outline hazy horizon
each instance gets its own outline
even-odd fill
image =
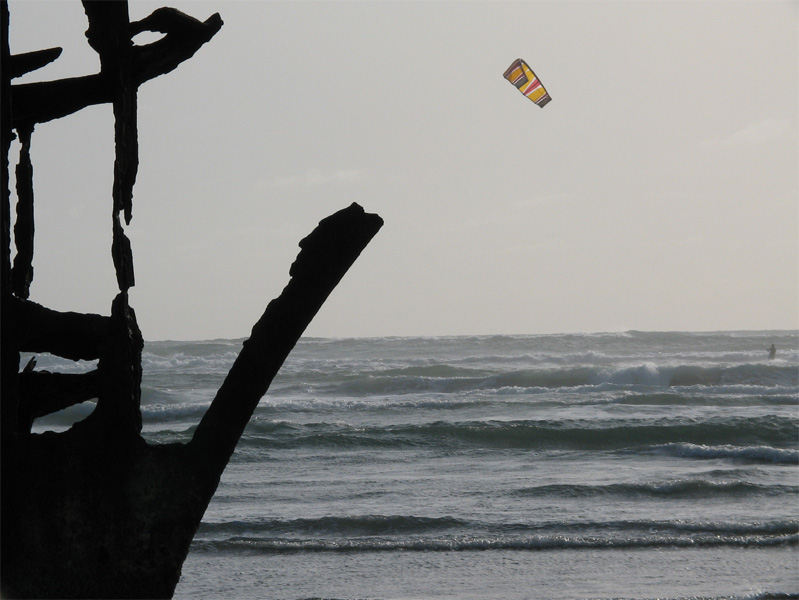
[[[799,2],[626,1],[368,2],[162,1],[139,0],[129,3],[132,21],[168,4],[203,21],[217,11],[225,23],[220,32],[182,66],[139,87],[139,169],[129,227],[137,282],[129,294],[145,340],[245,339],[267,305],[285,286],[300,242],[322,218],[354,202],[384,217],[385,223],[306,331],[306,337],[395,337],[655,331],[795,331],[799,327]],[[32,300],[57,310],[108,314],[117,289],[110,252],[113,121],[110,105],[100,105],[37,127],[32,137],[36,230]],[[9,0],[11,53],[63,46],[61,58],[15,83],[97,73],[100,61],[85,41],[86,19],[80,2]],[[541,110],[501,77],[514,59],[525,58],[547,87],[553,101]]]
[[[701,335],[728,334],[755,335],[762,334],[763,339],[769,339],[770,335],[799,333],[799,329],[769,329],[767,330],[696,330],[686,331],[670,330],[666,331],[644,330],[611,331],[534,333],[498,334],[470,334],[466,333],[458,334],[426,335],[345,336],[329,336],[303,335],[300,340],[312,340],[316,339],[331,340],[408,339],[486,338],[515,337],[562,337],[575,336],[594,337],[612,335],[643,334],[691,334]],[[224,337],[196,339],[145,339],[145,344],[170,343],[181,344],[244,341],[249,338],[249,331],[247,335],[226,338]]]

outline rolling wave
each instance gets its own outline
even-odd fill
[[[528,550],[610,549],[657,548],[738,547],[742,548],[782,546],[796,546],[799,536],[795,534],[768,538],[753,536],[714,536],[701,539],[668,536],[616,539],[557,536],[537,536],[519,539],[505,539],[465,536],[459,539],[437,539],[433,540],[407,539],[384,540],[374,539],[294,540],[277,540],[243,537],[220,541],[196,540],[192,543],[192,551],[201,551],[217,553],[230,552],[286,553],[297,552],[351,552],[406,551],[439,552],[505,550],[523,551]]]
[[[581,485],[557,484],[529,487],[516,490],[511,495],[523,497],[540,497],[593,498],[612,497],[620,499],[651,498],[685,499],[704,498],[731,498],[742,497],[795,495],[799,494],[799,487],[787,485],[767,485],[743,481],[712,481],[701,479],[680,479],[667,481],[647,483],[622,483],[603,485]]]
[[[508,388],[524,390],[596,387],[615,387],[621,389],[636,387],[660,388],[737,387],[751,392],[753,388],[771,389],[780,388],[786,393],[795,393],[799,383],[799,374],[793,366],[760,363],[739,365],[706,367],[694,365],[667,366],[646,363],[637,365],[619,366],[576,365],[553,368],[516,369],[502,370],[439,364],[398,368],[335,372],[323,377],[302,371],[282,375],[274,382],[285,393],[301,390],[329,395],[362,396],[426,393],[448,393],[499,390]]]
[[[251,551],[265,553],[306,552],[445,551],[494,550],[529,550],[729,546],[740,547],[795,546],[799,541],[799,524],[792,520],[743,524],[739,523],[677,521],[630,521],[555,523],[524,523],[494,524],[447,517],[433,518],[399,515],[363,515],[286,520],[268,519],[249,522],[202,523],[192,547],[198,551],[231,552]]]
[[[799,464],[799,450],[788,448],[776,448],[768,446],[737,447],[731,445],[713,446],[685,443],[675,443],[652,447],[652,452],[682,458],[711,459],[730,459],[734,460],[788,465]]]
[[[521,449],[544,449],[617,450],[651,448],[702,452],[702,448],[719,447],[743,450],[748,447],[769,447],[785,459],[796,460],[795,442],[799,435],[799,423],[787,417],[769,415],[761,417],[735,417],[698,420],[682,418],[646,420],[636,419],[603,421],[574,419],[554,420],[469,421],[455,422],[436,421],[431,423],[388,425],[354,425],[346,423],[304,423],[258,420],[251,423],[242,440],[243,445],[262,445],[274,448],[290,448],[306,446],[429,447],[478,446]]]

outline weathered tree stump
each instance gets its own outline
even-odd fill
[[[132,193],[138,162],[136,131],[136,90],[141,83],[175,68],[215,34],[223,24],[217,14],[203,23],[172,9],[160,9],[136,24],[128,21],[127,2],[83,2],[89,21],[88,41],[101,56],[100,74],[52,82],[12,86],[11,79],[57,58],[58,48],[11,57],[8,44],[9,7],[2,1],[2,103],[3,175],[0,331],[1,352],[2,464],[2,540],[0,573],[3,597],[110,598],[169,598],[173,593],[191,542],[223,472],[255,408],[283,362],[325,300],[382,225],[382,220],[354,204],[327,218],[303,241],[284,292],[267,306],[189,444],[150,445],[141,436],[140,394],[142,338],[126,292],[134,283],[132,254],[122,221],[129,226],[132,215]],[[113,239],[112,256],[120,289],[107,316],[56,312],[27,300],[33,275],[33,172],[28,153],[35,124],[63,116],[100,101],[114,105],[116,149],[112,218]],[[97,369],[81,376],[36,371],[34,360],[19,372],[20,352],[48,352],[70,359],[99,359]],[[62,433],[30,434],[34,419],[90,398],[98,401],[90,416]],[[22,144],[21,159],[17,171],[17,216],[14,237],[17,253],[12,266],[8,153],[16,130]],[[144,30],[165,32],[166,37],[146,47],[132,46],[131,37]]]

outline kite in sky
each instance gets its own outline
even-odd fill
[[[504,73],[504,77],[519,89],[522,94],[523,94],[539,106],[543,107],[552,99],[540,81],[526,62],[521,59],[516,59]]]

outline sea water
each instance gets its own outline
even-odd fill
[[[175,598],[543,598],[798,598],[799,590],[799,336],[796,331],[668,333],[342,339],[304,339],[299,342],[256,410],[208,508],[183,569]],[[197,342],[154,342],[145,344],[142,408],[145,438],[153,444],[188,441],[241,347],[241,339]],[[35,430],[62,429],[92,411],[91,402],[38,421]],[[39,357],[39,368],[70,369],[56,358]],[[769,361],[767,348],[775,343],[777,356]]]

